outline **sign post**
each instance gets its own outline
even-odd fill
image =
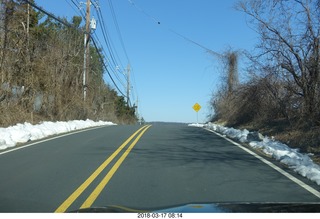
[[[197,125],[198,123],[198,112],[201,108],[201,106],[197,103],[195,103],[192,108],[196,111],[197,115]]]

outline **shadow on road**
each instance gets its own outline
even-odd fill
[[[163,125],[158,127],[153,127],[154,131],[159,133],[159,135],[155,135],[154,133],[146,134],[143,141],[132,150],[131,153],[135,158],[146,162],[151,166],[153,162],[167,166],[178,166],[185,165],[202,168],[202,167],[215,165],[215,167],[222,165],[226,165],[237,166],[237,168],[245,168],[245,167],[257,164],[258,160],[251,155],[245,153],[239,148],[222,138],[200,128],[192,127],[183,127],[171,126],[163,127]]]

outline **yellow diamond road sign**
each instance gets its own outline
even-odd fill
[[[201,106],[197,103],[193,105],[195,106],[191,107],[197,112],[201,109]]]

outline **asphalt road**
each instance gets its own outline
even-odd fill
[[[117,205],[140,209],[164,207],[192,203],[225,202],[320,202],[319,198],[258,159],[235,145],[213,133],[201,128],[177,124],[155,124],[151,126],[110,126],[85,131],[42,142],[17,150],[7,153],[0,152],[0,212],[63,212],[75,210],[81,208]],[[310,186],[320,189],[311,182]]]

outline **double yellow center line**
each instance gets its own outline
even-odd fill
[[[146,125],[139,129],[132,135],[109,157],[92,173],[90,177],[85,180],[55,211],[56,212],[65,212],[72,204],[83,192],[98,176],[112,161],[129,143],[136,135],[138,135],[130,145],[124,152],[122,155],[116,162],[110,170],[89,196],[83,203],[80,208],[86,208],[90,207],[102,191],[117,170],[135,145],[151,125]]]

